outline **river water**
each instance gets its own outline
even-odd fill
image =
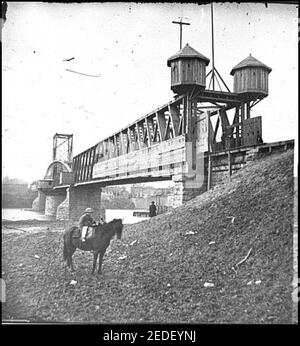
[[[106,209],[105,214],[105,221],[108,222],[114,219],[120,218],[123,219],[123,224],[131,224],[139,222],[145,220],[146,220],[150,217],[136,216],[134,215],[139,213],[135,213],[137,212],[141,212],[144,210],[132,210],[110,209]],[[148,212],[145,209],[144,212]]]
[[[2,211],[2,220],[17,221],[37,220],[42,221],[50,221],[55,220],[55,218],[50,216],[47,216],[42,213],[26,209],[10,208],[3,208]]]
[[[42,213],[26,209],[8,208],[2,208],[2,220],[17,221],[39,220],[40,221],[52,221],[56,218],[52,216],[47,216]],[[107,209],[105,217],[107,223],[108,222],[115,218],[122,218],[124,224],[130,224],[139,222],[149,218],[147,217],[137,217],[133,216],[133,210],[129,210]]]

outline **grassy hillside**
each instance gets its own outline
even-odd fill
[[[64,269],[62,261],[62,234],[56,231],[29,235],[7,235],[4,239],[4,277],[7,283],[8,300],[3,310],[4,318],[21,317],[50,320],[116,322],[177,322],[214,323],[291,323],[292,312],[291,285],[293,274],[292,262],[293,214],[293,150],[256,161],[234,175],[231,181],[200,196],[170,213],[158,216],[148,221],[126,227],[121,244],[114,240],[104,258],[103,268],[104,274],[98,277],[91,277],[92,254],[76,252],[74,259],[77,269],[75,275]],[[78,281],[74,287],[69,284],[72,279]],[[206,287],[205,283],[212,283],[213,287]],[[236,265],[248,255],[246,261]],[[41,256],[37,260],[35,254]]]

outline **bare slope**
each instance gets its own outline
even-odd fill
[[[293,218],[293,152],[288,152],[255,162],[238,173],[232,178],[232,182],[200,196],[166,217],[162,216],[143,224],[132,227],[131,236],[139,239],[139,245],[132,250],[127,264],[129,275],[142,285],[142,289],[147,292],[153,301],[153,305],[161,306],[161,315],[167,320],[177,321],[226,322],[279,322],[286,323],[290,321],[291,315],[292,252]],[[252,249],[247,260],[236,268],[236,264],[246,257],[251,248]],[[204,288],[205,282],[214,283],[214,288]],[[144,261],[137,260],[143,254]],[[186,234],[191,231],[196,234]]]
[[[293,199],[293,152],[289,151],[254,162],[233,176],[231,182],[206,193],[170,213],[126,228],[122,245],[114,241],[104,259],[104,276],[92,278],[89,274],[91,267],[91,255],[78,251],[74,257],[78,269],[73,275],[61,267],[61,233],[51,232],[34,235],[8,236],[4,241],[4,277],[7,281],[8,299],[3,313],[6,318],[26,317],[36,319],[75,321],[130,322],[259,323],[291,323],[292,311],[291,291],[292,273]],[[70,285],[71,278],[78,282],[74,287]],[[204,287],[206,282],[213,283],[214,287]],[[236,266],[251,251],[246,261]]]

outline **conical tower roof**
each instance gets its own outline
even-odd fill
[[[180,58],[197,58],[202,60],[205,61],[206,65],[208,65],[210,60],[206,57],[187,44],[186,45],[186,46],[179,51],[168,59],[167,62],[167,64],[170,68],[170,62],[173,60]]]
[[[262,67],[269,71],[270,73],[272,70],[272,69],[255,58],[250,54],[249,56],[234,67],[232,69],[230,73],[232,76],[234,73],[234,71],[242,68],[251,67]]]

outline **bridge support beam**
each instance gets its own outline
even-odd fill
[[[68,220],[77,222],[82,214],[83,214],[85,209],[89,207],[94,209],[95,213],[93,215],[94,219],[100,220],[100,217],[104,217],[103,209],[102,211],[101,206],[101,188],[93,186],[80,186],[76,187],[70,186],[67,190],[66,197],[57,208],[56,220]]]
[[[33,201],[32,205],[32,209],[35,211],[39,212],[43,212],[45,211],[45,207],[46,197],[45,193],[39,190],[38,191],[38,195],[34,201]]]

